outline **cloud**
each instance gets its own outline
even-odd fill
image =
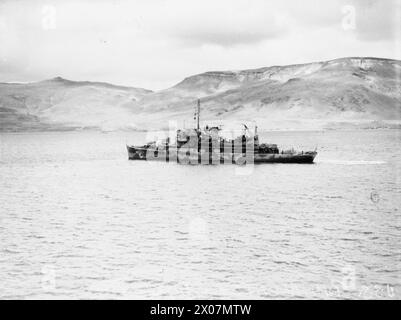
[[[312,0],[164,0],[130,1],[126,0],[38,1],[0,1],[0,81],[34,81],[59,75],[70,79],[105,81],[154,89],[160,89],[174,84],[189,75],[210,70],[239,69],[331,59],[346,56],[378,56],[399,59],[401,54],[395,45],[400,37],[397,33],[397,10],[400,0],[375,1],[365,0],[334,0],[330,1]],[[341,9],[347,4],[355,7],[356,21],[355,30],[344,30],[342,23],[344,15]]]
[[[229,46],[243,44],[249,44],[262,41],[281,36],[288,30],[288,26],[285,20],[285,14],[266,1],[255,0],[251,1],[239,0],[235,1],[225,0],[215,1],[206,0],[202,1],[168,1],[167,10],[171,5],[175,10],[168,10],[164,16],[161,25],[168,35],[181,40],[184,44],[195,45],[211,44],[225,46]]]
[[[367,41],[399,40],[401,25],[401,19],[400,15],[401,11],[401,1],[397,0],[388,0],[384,1],[374,0],[353,0],[352,2],[355,7],[356,23],[356,27],[355,31],[359,39]]]

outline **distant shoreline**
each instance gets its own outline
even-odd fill
[[[331,126],[322,127],[276,128],[268,128],[258,127],[258,132],[311,132],[340,131],[347,131],[378,130],[401,130],[401,123],[387,124],[389,123],[378,123],[378,121],[373,121],[368,123],[348,124],[344,125],[344,123],[331,123]],[[44,133],[77,133],[84,132],[82,133],[90,132],[106,134],[105,133],[125,132],[128,133],[143,133],[151,131],[169,131],[166,127],[142,129],[135,128],[129,129],[119,128],[107,130],[97,127],[75,127],[53,128],[50,127],[46,128],[37,128],[15,129],[0,129],[0,134],[14,133],[17,134]]]

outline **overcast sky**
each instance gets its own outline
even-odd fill
[[[36,81],[57,76],[75,80],[93,80],[147,88],[155,90],[169,87],[190,75],[213,70],[234,70],[326,60],[349,56],[368,56],[401,59],[401,0],[205,0],[133,0],[129,1],[115,0],[53,1],[18,0],[10,1],[0,0],[0,82],[19,82]]]

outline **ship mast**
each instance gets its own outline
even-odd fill
[[[197,130],[199,133],[200,129],[200,99],[198,99],[197,102],[196,121],[197,119]]]

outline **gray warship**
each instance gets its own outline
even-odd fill
[[[156,161],[175,162],[183,164],[230,164],[269,163],[312,163],[317,155],[316,150],[312,151],[280,150],[276,144],[260,143],[256,125],[253,132],[243,123],[243,133],[232,139],[228,139],[219,134],[222,130],[221,126],[211,126],[207,125],[202,128],[200,126],[200,101],[198,98],[195,114],[196,128],[188,129],[178,129],[174,139],[168,138],[157,141],[153,141],[141,146],[130,145],[126,145],[129,160],[139,160]]]

